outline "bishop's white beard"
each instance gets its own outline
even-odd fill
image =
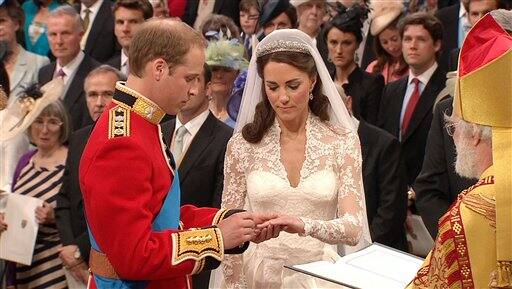
[[[460,141],[456,141],[456,154],[455,169],[456,173],[463,177],[474,179],[478,179],[480,176],[477,170],[478,155],[477,157],[474,146],[473,147],[471,143],[471,139],[461,137]]]

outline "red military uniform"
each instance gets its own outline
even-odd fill
[[[118,82],[114,100],[97,122],[83,154],[80,165],[80,181],[90,233],[92,237],[93,248],[97,246],[91,253],[91,269],[93,276],[90,288],[102,288],[98,277],[110,280],[144,280],[145,284],[141,288],[190,288],[190,275],[217,267],[223,258],[224,252],[222,237],[219,229],[214,226],[218,221],[231,213],[211,208],[198,208],[191,206],[182,206],[180,212],[180,220],[185,230],[174,230],[155,231],[151,226],[160,211],[174,179],[174,172],[166,155],[159,124],[165,114],[158,106],[143,96]],[[207,228],[205,229],[186,230],[188,228]]]

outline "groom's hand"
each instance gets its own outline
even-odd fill
[[[253,213],[253,219],[257,227],[256,227],[255,231],[256,235],[251,241],[255,243],[260,243],[269,239],[278,237],[280,232],[283,228],[280,226],[271,226],[273,225],[261,226],[264,224],[268,224],[268,222],[279,217],[279,215],[275,213]]]
[[[253,214],[246,212],[241,212],[232,215],[218,223],[217,226],[221,231],[225,249],[231,249],[243,244],[248,241],[252,240],[256,235],[255,231],[256,225],[253,219]]]
[[[255,243],[260,243],[267,240],[278,237],[282,229],[283,229],[282,226],[276,226],[270,225],[261,229],[256,229],[257,234],[255,236],[251,241]]]

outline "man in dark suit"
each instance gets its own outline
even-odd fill
[[[57,205],[55,212],[57,226],[64,246],[60,249],[60,257],[64,265],[68,267],[74,277],[87,285],[90,244],[84,213],[82,194],[80,189],[78,176],[80,159],[93,128],[92,124],[74,132],[69,139],[69,147],[63,179],[63,183],[57,197]],[[120,80],[122,75],[118,70],[106,65],[102,65],[89,73],[84,82],[84,88],[86,95],[87,108],[91,118],[95,121],[99,118],[105,107],[111,102],[115,89],[115,85],[116,81]]]
[[[404,223],[406,218],[407,206],[406,188],[404,174],[404,167],[400,155],[400,144],[397,139],[387,132],[362,120],[353,119],[358,123],[358,134],[361,144],[363,181],[365,194],[366,207],[368,220],[372,241],[380,243],[403,251],[407,251],[407,243]],[[352,116],[352,101],[351,97],[346,97],[344,93],[340,93],[349,112]]]
[[[465,7],[459,3],[458,4],[443,8],[437,11],[435,15],[441,22],[443,26],[443,32],[442,51],[439,60],[439,64],[444,71],[449,69],[450,54],[453,49],[460,48],[465,35],[469,29],[469,24]]]
[[[110,59],[116,52],[118,50],[115,36],[114,35],[114,19],[112,11],[112,0],[81,0],[81,4],[76,4],[75,8],[80,15],[84,26],[84,36],[81,42],[81,47],[84,53],[92,57],[98,62],[103,63]]]
[[[200,207],[220,207],[222,197],[224,174],[224,159],[227,143],[233,132],[231,128],[216,118],[209,110],[207,92],[211,76],[210,68],[205,64],[203,72],[196,83],[189,92],[190,98],[175,119],[163,124],[162,132],[165,140],[169,145],[178,166],[181,189],[181,205],[191,204]],[[193,288],[208,288],[210,273],[206,272],[193,277]]]
[[[57,60],[41,68],[38,75],[38,82],[42,85],[50,81],[54,78],[59,77],[63,79],[65,86],[65,92],[61,98],[71,117],[71,122],[74,131],[93,122],[88,114],[86,104],[83,88],[84,79],[90,71],[100,64],[80,50],[80,42],[83,36],[83,28],[80,17],[73,7],[67,6],[61,6],[50,13],[49,19],[47,23],[48,34],[48,38],[51,50]]]
[[[453,139],[445,127],[445,123],[444,119],[445,115],[451,115],[453,98],[450,97],[439,102],[434,109],[434,114],[426,145],[425,156],[422,169],[413,186],[416,194],[416,206],[426,227],[433,238],[437,237],[438,221],[441,216],[446,213],[461,191],[476,183],[477,179],[470,179],[462,177],[455,172],[455,160],[456,152]]]
[[[445,87],[446,74],[438,66],[436,62],[436,54],[441,50],[442,32],[442,25],[435,17],[425,13],[416,13],[407,16],[401,21],[399,28],[402,39],[402,49],[405,60],[410,68],[410,75],[389,84],[384,88],[378,118],[378,126],[386,130],[400,140],[404,160],[406,168],[407,186],[412,186],[416,177],[421,170],[426,142],[431,123],[433,106],[437,95]]]
[[[224,15],[230,18],[239,26],[239,4],[240,0],[188,0],[185,7],[185,11],[181,19],[184,22],[190,26],[199,29],[204,21],[209,15],[213,14],[217,14]]]
[[[147,0],[119,0],[114,5],[113,10],[115,22],[115,35],[122,48],[120,53],[117,54],[107,61],[107,64],[121,71],[126,77],[129,73],[129,59],[128,61],[129,48],[134,35],[138,29],[146,20],[151,18],[153,14],[151,3]]]
[[[491,11],[498,9],[509,9],[511,4],[506,2],[511,0],[509,0],[469,0],[463,4],[467,12],[468,23],[471,28],[480,19],[486,14]],[[449,60],[449,71],[453,71],[457,70],[460,48],[456,47],[450,51]]]

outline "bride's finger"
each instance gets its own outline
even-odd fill
[[[267,227],[271,224],[270,222],[272,221],[267,221],[261,224],[259,224],[255,227],[258,229],[268,228]]]

